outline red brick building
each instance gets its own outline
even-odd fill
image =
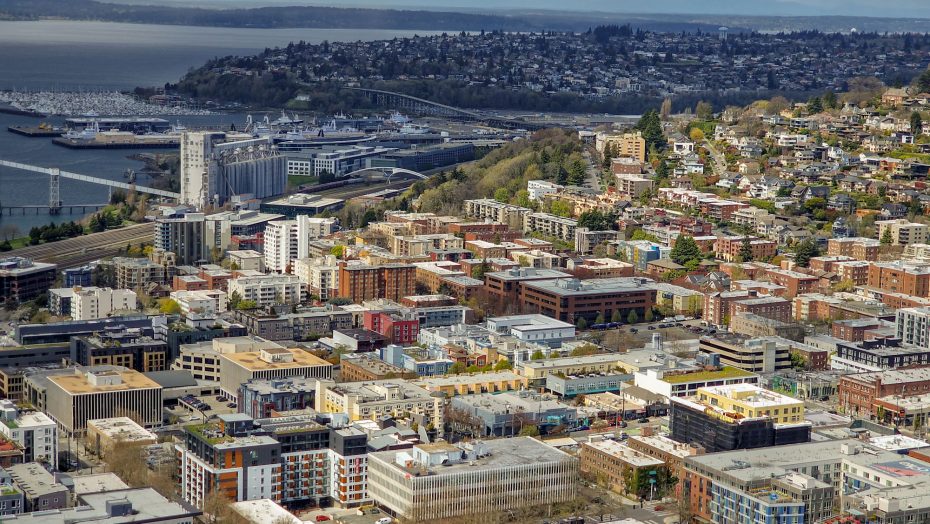
[[[832,335],[836,338],[852,342],[860,342],[866,339],[868,332],[881,327],[881,323],[877,320],[873,319],[851,319],[849,320],[840,320],[832,322]]]
[[[419,321],[415,318],[408,318],[395,314],[384,312],[379,312],[367,311],[364,315],[363,324],[365,329],[378,333],[384,337],[390,344],[410,345],[416,342],[419,331]]]
[[[904,264],[900,262],[872,262],[868,270],[867,285],[881,290],[925,298],[930,297],[930,267]]]
[[[380,266],[358,265],[348,265],[344,262],[339,262],[339,283],[338,296],[349,299],[352,303],[360,303],[366,300],[385,298],[396,301],[406,296],[415,294],[416,276],[416,266],[399,264],[389,264]]]
[[[790,322],[792,315],[792,305],[790,301],[781,297],[767,296],[733,301],[731,306],[730,317],[740,314],[751,313],[762,317],[785,322]]]
[[[908,397],[923,395],[930,393],[930,365],[921,367],[905,368],[848,375],[841,377],[838,386],[839,405],[845,409],[846,413],[859,414],[860,416],[873,415],[875,407],[875,400],[882,397],[893,395]]]
[[[732,262],[737,260],[742,249],[744,241],[747,237],[741,236],[721,237],[717,237],[714,248],[717,257],[728,262]],[[756,238],[752,237],[748,237],[750,242],[750,248],[752,255],[752,260],[764,260],[768,259],[776,254],[777,243],[773,241]]]
[[[793,297],[800,294],[809,293],[813,292],[818,289],[820,279],[818,277],[794,271],[783,270],[775,268],[765,270],[764,274],[771,282],[786,287],[785,297]]]
[[[645,312],[652,309],[656,302],[656,289],[648,284],[648,280],[636,278],[627,279],[604,279],[586,280],[566,279],[529,282],[522,285],[520,290],[519,301],[523,311],[529,313],[538,313],[573,324],[583,317],[590,325],[600,315],[609,320],[617,310],[625,320],[632,311],[642,320],[645,316]]]
[[[832,256],[847,256],[859,261],[874,261],[878,259],[880,242],[874,239],[858,237],[856,238],[846,238],[830,239],[828,242],[827,255]]]

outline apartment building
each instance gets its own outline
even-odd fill
[[[573,219],[562,217],[547,213],[534,212],[523,215],[523,233],[537,233],[545,236],[552,237],[571,242],[575,241],[575,234],[578,222]]]
[[[208,261],[210,255],[206,240],[205,217],[204,213],[188,213],[180,217],[160,218],[155,219],[154,248],[174,253],[178,264],[183,265],[196,265]]]
[[[651,179],[635,174],[631,174],[621,173],[614,176],[616,184],[616,188],[619,193],[626,195],[633,199],[638,198],[644,193],[652,190],[655,182]]]
[[[323,257],[298,259],[294,261],[292,271],[301,281],[306,282],[309,294],[317,296],[322,301],[326,301],[337,296],[339,285],[339,268],[337,258],[331,254]]]
[[[930,238],[930,226],[923,224],[911,222],[906,219],[899,219],[895,220],[890,220],[876,221],[875,224],[878,229],[878,240],[890,236],[893,245],[926,244]]]
[[[58,429],[55,421],[43,412],[19,408],[13,401],[3,398],[0,402],[0,432],[6,440],[13,442],[23,451],[22,461],[27,462],[43,462],[48,464],[54,469],[58,469]]]
[[[429,391],[405,381],[396,379],[369,382],[327,383],[321,382],[318,388],[316,400],[316,410],[322,413],[346,413],[351,421],[364,420],[375,420],[384,416],[398,417],[407,414],[421,420],[421,424],[438,428],[443,426],[443,403],[441,399],[431,395]]]
[[[675,397],[671,398],[670,422],[671,438],[679,442],[699,445],[709,453],[808,442],[811,434],[811,424],[804,419],[804,402],[748,384],[734,384],[699,388],[695,397]]]
[[[214,316],[228,311],[228,296],[226,292],[222,290],[218,290],[204,289],[205,290],[187,291],[172,291],[170,297],[180,306],[182,315],[186,316],[193,313]]]
[[[864,416],[874,415],[878,409],[875,400],[885,397],[896,395],[901,398],[916,397],[930,393],[930,367],[926,366],[851,374],[841,377],[837,387],[838,393],[838,405],[843,407],[846,412]]]
[[[595,138],[595,147],[598,152],[604,154],[609,154],[610,158],[619,157],[627,157],[635,159],[642,163],[646,163],[646,144],[641,132],[635,132],[618,134],[598,133]]]
[[[272,275],[243,276],[230,280],[228,286],[229,295],[236,293],[243,300],[253,301],[260,307],[278,304],[298,304],[306,300],[306,284],[296,276],[290,275]]]
[[[305,215],[299,215],[293,220],[268,221],[264,236],[264,265],[267,271],[282,273],[291,270],[292,265],[296,259],[309,257],[309,242],[327,236],[335,232],[337,225],[336,219],[312,217]]]
[[[765,296],[763,297],[747,298],[733,301],[731,305],[731,322],[737,315],[746,314],[751,314],[770,319],[782,322],[790,322],[792,313],[792,303],[783,297]]]
[[[508,204],[502,203],[492,199],[478,199],[464,201],[464,214],[468,217],[478,219],[483,221],[488,220],[492,222],[514,226],[523,224],[524,220],[524,216],[532,212],[530,209]]]
[[[922,298],[930,298],[930,266],[911,264],[898,261],[894,262],[871,262],[868,272],[867,286],[894,293],[900,293]]]
[[[881,244],[879,240],[862,237],[848,237],[846,238],[833,238],[828,240],[827,251],[827,256],[847,256],[860,261],[877,261]]]
[[[718,236],[714,246],[714,250],[717,257],[722,259],[727,262],[733,262],[740,258],[745,241],[748,237],[751,254],[751,260],[766,260],[772,257],[776,254],[777,245],[774,241],[742,236],[732,236],[728,237]]]
[[[338,285],[338,296],[349,299],[353,303],[360,303],[367,300],[383,298],[395,301],[400,300],[403,296],[415,295],[416,273],[416,267],[412,265],[398,264],[388,264],[376,266],[339,262]]]
[[[926,307],[919,308],[906,308],[897,310],[895,325],[896,336],[905,344],[913,345],[921,348],[930,350],[930,308]]]

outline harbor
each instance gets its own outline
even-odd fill
[[[47,126],[40,125],[38,126],[10,126],[6,129],[12,133],[27,137],[42,138],[52,138],[61,136],[67,131],[63,129]]]
[[[180,149],[180,136],[162,136],[134,135],[130,134],[126,137],[110,135],[114,138],[107,138],[104,133],[99,133],[94,139],[82,139],[68,138],[61,136],[52,140],[53,144],[71,149]]]

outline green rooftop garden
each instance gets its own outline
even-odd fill
[[[709,370],[670,376],[667,375],[663,377],[663,380],[671,384],[675,384],[698,381],[706,381],[722,379],[736,378],[753,376],[753,373],[729,366],[726,366],[721,369],[716,371],[709,371]]]
[[[221,444],[222,443],[235,441],[235,438],[223,435],[218,437],[208,436],[207,430],[213,429],[219,432],[218,427],[214,424],[197,424],[193,425],[185,426],[185,430],[201,440],[211,445]]]

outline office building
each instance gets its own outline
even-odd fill
[[[44,411],[58,424],[60,430],[71,435],[82,435],[86,429],[86,421],[91,419],[110,418],[117,416],[128,416],[145,427],[159,426],[162,422],[162,387],[141,373],[133,370],[87,371],[77,369],[72,373],[47,376],[47,388],[45,395]]]
[[[527,315],[514,315],[487,318],[487,327],[489,331],[503,335],[509,335],[522,342],[544,345],[552,347],[561,347],[563,342],[575,340],[576,330],[575,325],[540,314],[529,314]]]
[[[527,311],[541,314],[565,322],[576,324],[581,317],[590,325],[600,316],[605,319],[611,319],[616,311],[625,320],[635,313],[636,318],[643,319],[647,311],[651,310],[655,304],[657,291],[651,280],[636,277],[585,280],[563,279],[528,282],[522,285],[519,304]]]
[[[714,369],[707,369],[683,366],[676,363],[671,367],[661,367],[644,369],[634,372],[634,384],[638,387],[667,398],[676,397],[688,397],[696,395],[698,389],[714,385],[750,384],[758,385],[760,380],[759,375],[735,367],[725,366]]]
[[[180,166],[181,203],[203,208],[209,205],[220,206],[238,195],[248,195],[261,199],[283,194],[286,189],[286,158],[278,152],[271,137],[255,138],[218,132],[185,132],[181,141]]]
[[[679,442],[701,445],[708,453],[806,442],[810,440],[811,424],[804,419],[804,402],[748,384],[734,384],[727,386],[715,386],[699,388],[696,396],[688,398],[672,397],[670,416],[671,438]]]
[[[846,413],[864,416],[875,415],[879,409],[876,403],[877,399],[892,396],[896,396],[902,399],[921,396],[930,391],[930,367],[923,366],[903,369],[896,369],[881,371],[849,374],[841,377],[837,386],[838,396],[838,405],[843,407]]]
[[[0,296],[5,301],[15,303],[27,301],[47,292],[55,281],[58,267],[54,264],[41,263],[20,257],[8,257],[0,259]]]
[[[562,428],[575,426],[579,415],[575,407],[560,401],[553,395],[542,394],[527,390],[496,393],[486,393],[455,396],[449,403],[450,411],[460,415],[465,415],[469,425],[468,430],[475,436],[501,437],[518,435],[525,427],[535,426],[543,436],[552,429],[558,427]],[[460,418],[454,423],[462,423]]]
[[[369,490],[374,501],[392,515],[415,521],[422,519],[446,519],[518,510],[522,508],[573,500],[576,491],[577,461],[569,455],[530,437],[514,438],[452,445],[444,442],[416,445],[412,449],[372,453],[369,457]]]
[[[730,334],[717,334],[717,335],[701,337],[699,344],[699,352],[706,354],[719,354],[720,363],[754,373],[765,373],[792,368],[789,346],[777,344],[775,340],[764,338],[751,338],[744,335]]]
[[[83,366],[111,365],[124,367],[142,372],[160,371],[168,369],[171,357],[168,345],[165,341],[144,335],[140,331],[120,330],[111,330],[92,335],[72,337],[70,342],[71,352],[71,359],[76,363]]]

